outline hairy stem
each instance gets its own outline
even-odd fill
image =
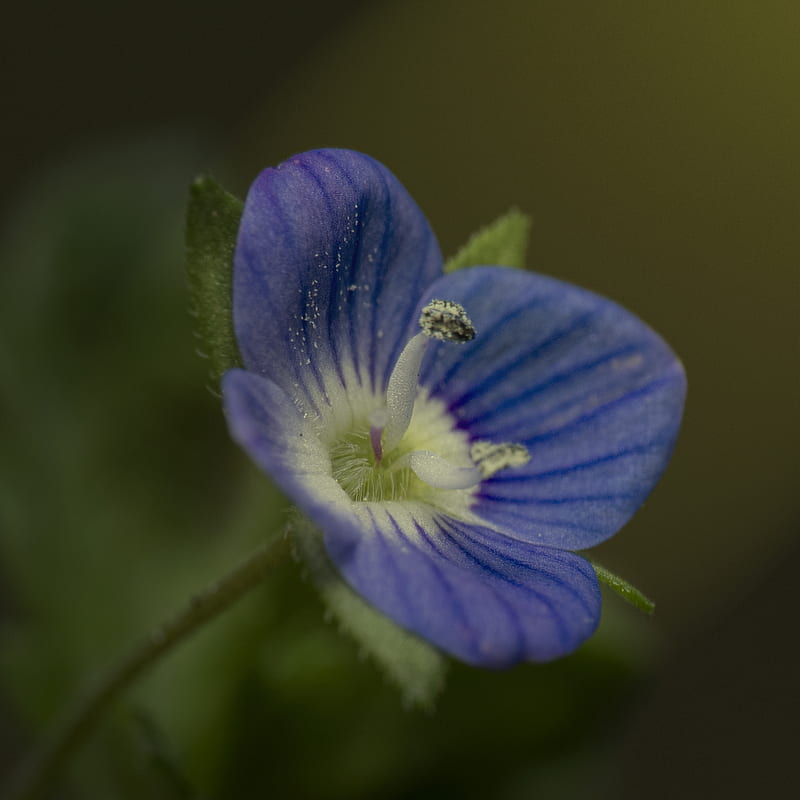
[[[46,738],[19,766],[2,796],[6,800],[33,800],[40,797],[68,758],[85,740],[105,712],[125,689],[163,656],[209,621],[218,616],[260,583],[267,571],[289,552],[285,537],[277,537],[262,545],[229,573],[192,596],[185,607],[169,620],[155,629],[111,669],[88,686]]]

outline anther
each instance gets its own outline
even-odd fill
[[[429,337],[444,341],[463,343],[470,341],[475,337],[476,331],[464,308],[460,304],[450,301],[438,299],[433,299],[422,309],[419,321],[420,327]]]
[[[484,479],[488,478],[504,468],[525,466],[531,459],[530,453],[522,444],[508,443],[495,444],[484,440],[480,440],[473,443],[470,449],[470,456],[472,460]]]

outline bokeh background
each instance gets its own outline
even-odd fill
[[[292,562],[276,570],[263,587],[168,658],[120,702],[60,779],[55,798],[637,798],[782,796],[794,782],[800,723],[795,565],[798,559],[798,254],[800,250],[800,7],[795,1],[545,2],[534,0],[303,3],[46,2],[14,6],[0,28],[2,71],[0,287],[0,770],[8,770],[79,686],[203,584],[230,568],[282,521],[286,503],[229,440],[192,333],[182,259],[183,213],[190,179],[208,170],[241,197],[259,169],[313,146],[344,146],[367,151],[394,170],[425,210],[448,255],[475,229],[514,205],[533,215],[529,267],[610,295],[650,322],[685,360],[690,386],[685,425],[673,462],[644,509],[596,556],[658,600],[657,613],[647,620],[608,596],[600,634],[575,655],[559,663],[490,674],[454,664],[435,714],[405,709],[396,690],[327,617],[314,589]]]

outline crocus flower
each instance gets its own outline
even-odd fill
[[[470,664],[500,668],[522,660],[547,661],[571,652],[591,635],[599,621],[601,597],[592,564],[574,552],[599,544],[621,528],[651,491],[669,459],[679,425],[685,392],[683,368],[665,343],[635,316],[607,299],[548,277],[497,266],[475,266],[444,275],[440,249],[424,215],[397,179],[382,165],[363,154],[339,149],[304,153],[260,174],[245,202],[235,254],[233,296],[234,327],[244,366],[223,376],[224,403],[232,435],[319,529],[331,559],[350,586],[396,623]]]

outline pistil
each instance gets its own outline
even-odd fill
[[[387,423],[387,413],[385,408],[380,408],[374,410],[370,415],[370,440],[376,465],[380,464],[383,455],[382,438],[384,429]]]

